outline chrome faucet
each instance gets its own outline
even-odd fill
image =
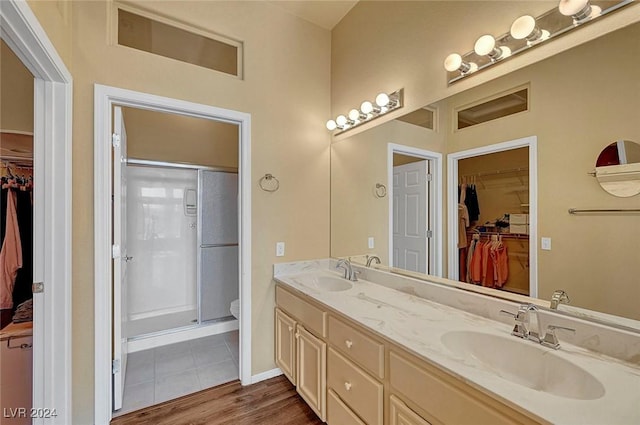
[[[528,339],[536,342],[540,342],[540,332],[538,319],[536,313],[536,331],[530,330],[531,324],[531,316],[533,312],[537,313],[538,307],[532,304],[521,304],[516,314],[501,309],[500,314],[512,316],[515,320],[515,325],[511,334],[524,339]]]
[[[520,304],[517,314],[504,310],[500,310],[500,314],[512,316],[515,320],[515,325],[512,332],[512,335],[539,343],[550,348],[557,349],[560,347],[555,331],[562,330],[575,333],[575,329],[553,325],[548,325],[544,335],[542,335],[540,325],[537,306],[530,304]],[[530,330],[532,312],[536,312],[536,330]]]
[[[374,261],[375,259],[376,264],[381,264],[381,260],[380,259],[377,255],[373,255],[371,256],[367,255],[366,266],[367,267],[371,267],[372,261]]]
[[[567,304],[571,301],[570,300],[567,293],[563,290],[557,290],[553,292],[551,299],[550,308],[553,310],[557,310],[558,306],[559,303],[563,303]]]
[[[344,278],[349,280],[355,282],[357,281],[357,277],[358,271],[353,270],[351,263],[348,259],[339,259],[336,268],[343,268],[344,270]]]

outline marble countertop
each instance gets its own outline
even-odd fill
[[[341,273],[329,268],[330,260],[276,265],[274,276],[275,280],[308,296],[364,326],[388,340],[404,347],[412,353],[493,397],[536,419],[556,424],[640,425],[640,368],[636,365],[620,361],[562,341],[560,350],[546,348],[529,341],[519,340],[510,334],[512,327],[500,322],[362,279],[353,283],[352,289],[336,292],[314,289],[301,282],[311,275],[322,275],[342,278]],[[447,349],[441,339],[446,333],[454,331],[472,331],[507,338],[523,344],[531,344],[538,349],[547,351],[549,356],[557,356],[587,371],[604,386],[604,396],[591,400],[585,400],[563,397],[529,388],[498,376],[500,372],[468,356],[461,356]],[[452,296],[460,296],[452,291]]]

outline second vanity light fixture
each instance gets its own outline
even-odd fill
[[[326,122],[326,128],[330,131],[339,130],[336,134],[347,130],[374,119],[387,113],[400,108],[403,106],[403,89],[401,89],[389,94],[383,92],[377,95],[375,99],[375,104],[369,101],[365,101],[360,105],[360,109],[351,109],[347,115],[340,115],[334,120],[332,119]]]
[[[448,82],[452,83],[478,71],[499,62],[553,37],[562,34],[605,14],[613,11],[632,2],[634,0],[624,0],[615,2],[591,0],[559,0],[559,6],[537,17],[526,15],[519,17],[512,23],[509,33],[496,37],[489,34],[484,35],[477,39],[473,51],[462,55],[455,53],[450,54],[444,61],[444,66],[448,73]],[[596,4],[591,3],[601,3],[602,7]]]

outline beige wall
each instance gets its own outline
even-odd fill
[[[567,290],[574,305],[640,320],[636,301],[640,296],[637,278],[640,273],[640,228],[637,224],[637,215],[568,215],[567,208],[640,208],[640,197],[616,198],[606,193],[587,172],[592,171],[599,151],[613,141],[622,139],[640,141],[640,131],[636,116],[640,106],[640,90],[636,73],[640,51],[640,23],[628,27],[498,79],[439,102],[437,106],[445,122],[440,128],[446,141],[446,152],[456,152],[534,135],[538,137],[538,231],[540,236],[552,238],[552,251],[538,251],[539,283],[539,297],[549,299],[553,290],[561,288]],[[460,130],[454,132],[452,110],[526,83],[530,84],[530,111]],[[365,230],[388,225],[385,214],[380,221],[359,225]],[[345,149],[353,140],[347,139],[333,145],[334,150]],[[355,158],[342,158],[342,163],[353,164],[358,153],[354,152]],[[366,139],[371,130],[351,138]],[[333,196],[332,207],[341,203]],[[374,132],[384,132],[383,128],[377,127]],[[332,212],[332,229],[336,214]],[[338,164],[332,157],[332,168]],[[370,163],[378,163],[374,157]]]
[[[88,424],[93,422],[93,316],[93,100],[94,82],[246,112],[252,115],[252,221],[252,370],[254,374],[274,368],[273,341],[274,285],[272,281],[272,263],[326,257],[329,251],[329,137],[323,124],[329,114],[330,94],[330,33],[264,2],[148,1],[137,3],[147,9],[192,25],[244,41],[244,81],[214,71],[110,44],[108,26],[111,3],[100,1],[73,1],[71,48],[67,50],[67,31],[38,12],[40,5],[35,5],[36,14],[68,64],[74,78],[73,169],[73,412],[74,424]],[[256,182],[266,173],[273,173],[280,181],[280,190],[274,193],[261,192]],[[276,241],[286,241],[286,257],[275,257]]]
[[[69,0],[27,0],[31,9],[44,29],[55,48],[67,67],[71,72],[72,58],[72,16],[73,2]]]
[[[204,119],[133,108],[124,108],[123,113],[128,138],[127,151],[130,158],[169,162],[180,162],[198,165],[238,168],[239,129],[238,125]]]
[[[33,132],[34,90],[34,80],[33,76],[20,60],[6,44],[3,40],[0,43],[0,121],[0,130],[5,131]]]
[[[404,87],[405,111],[397,111],[352,131],[353,133],[365,130],[401,115],[528,65],[536,61],[590,40],[624,24],[640,21],[640,4],[633,4],[612,14],[605,19],[594,21],[576,31],[566,34],[527,52],[448,87],[443,62],[447,55],[453,52],[463,53],[471,51],[477,38],[488,33],[498,36],[507,32],[515,19],[524,14],[538,15],[557,6],[557,1],[360,1],[332,31],[332,116],[342,115],[366,99],[372,100],[379,91],[389,92]]]

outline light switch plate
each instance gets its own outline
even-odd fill
[[[368,240],[368,247],[369,249],[373,249],[374,247],[374,237],[369,237]]]
[[[544,250],[551,250],[551,238],[546,237],[542,237],[541,240],[541,249]]]
[[[281,257],[285,255],[285,243],[283,242],[277,242],[276,245],[276,255],[277,257]]]

